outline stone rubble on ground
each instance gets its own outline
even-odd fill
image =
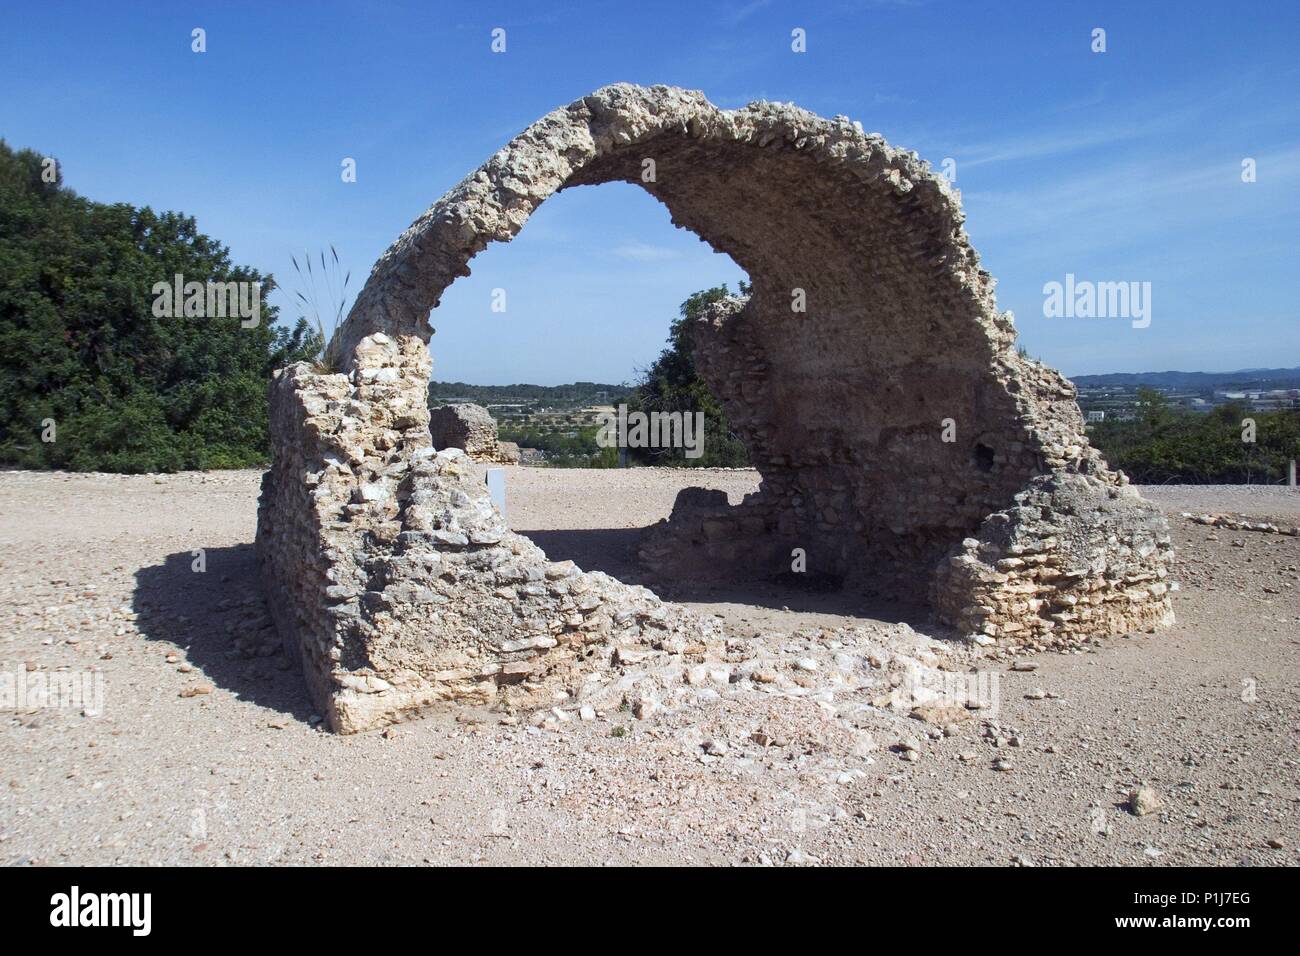
[[[1198,524],[1232,530],[1252,531],[1293,536],[1300,536],[1300,526],[1283,526],[1270,522],[1259,522],[1224,514],[1196,514],[1188,512],[1181,512],[1180,517]]]

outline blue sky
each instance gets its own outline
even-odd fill
[[[1300,306],[1293,286],[1300,263],[1300,4],[971,2],[687,3],[358,3],[0,3],[0,138],[59,158],[68,185],[92,199],[182,210],[229,247],[235,260],[273,274],[292,291],[291,253],[333,243],[359,285],[382,250],[432,202],[534,119],[608,82],[666,83],[697,89],[728,109],[756,99],[791,101],[826,116],[843,113],[934,163],[954,158],[971,236],[1030,352],[1068,373],[1300,365]],[[742,277],[734,263],[670,224],[666,210],[634,186],[614,184],[565,192],[545,202],[514,243],[489,247],[433,313],[435,378],[481,383],[626,381],[656,357],[680,302],[695,289]],[[1152,282],[1152,323],[1141,330],[1122,320],[1044,318],[1042,285],[1069,272],[1084,280]],[[490,52],[492,28],[507,29],[507,53]],[[192,28],[207,30],[207,53],[190,52]],[[492,288],[509,293],[507,313],[490,311]],[[342,158],[357,159],[357,182],[340,181]],[[789,49],[794,27],[807,30],[807,53]],[[1089,50],[1094,27],[1106,29],[1106,53]],[[1257,182],[1240,181],[1245,157],[1257,160]]]

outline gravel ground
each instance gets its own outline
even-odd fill
[[[1281,485],[1161,485],[1144,487],[1140,490],[1147,497],[1169,511],[1179,512],[1184,511],[1202,513],[1233,513],[1290,520],[1293,524],[1300,519],[1300,493],[1293,492]]]
[[[944,647],[917,608],[866,606],[846,596],[700,590],[685,582],[659,582],[667,595],[724,619],[751,655],[757,646],[793,675],[792,693],[732,695],[703,686],[688,705],[639,720],[618,709],[541,726],[503,723],[500,714],[447,711],[379,733],[340,738],[319,731],[295,665],[281,655],[249,658],[246,642],[266,627],[252,554],[259,473],[128,476],[0,473],[6,521],[0,532],[0,676],[103,673],[103,705],[0,711],[0,862],[9,864],[604,863],[733,864],[1297,864],[1297,772],[1300,538],[1206,527],[1177,517],[1181,511],[1220,511],[1283,522],[1300,514],[1300,496],[1281,488],[1162,487],[1143,490],[1169,512],[1178,555],[1177,626],[1098,643],[1084,652],[1026,657],[1017,671],[997,663],[998,710],[941,728],[868,706],[855,723],[828,716],[827,692],[798,663],[931,652]],[[640,581],[630,553],[636,530],[666,515],[683,478],[671,470],[594,471],[509,469],[510,522],[554,556]],[[687,476],[738,499],[756,485],[752,471],[710,471]],[[1141,817],[1126,809],[1127,794],[1142,783],[1154,789],[1163,807]],[[200,548],[206,572],[191,570]]]

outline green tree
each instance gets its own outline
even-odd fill
[[[30,150],[15,151],[0,140],[0,462],[21,467],[132,472],[241,467],[264,464],[269,455],[266,385],[274,368],[311,356],[321,343],[303,321],[291,329],[275,326],[276,309],[264,305],[257,327],[242,328],[240,318],[160,318],[153,316],[153,285],[181,273],[187,282],[261,282],[263,300],[275,281],[251,268],[234,265],[225,246],[198,231],[194,218],[177,213],[92,202],[67,189],[42,156]]]
[[[1159,429],[1168,425],[1172,419],[1172,413],[1167,399],[1161,391],[1147,387],[1138,387],[1135,399],[1138,417],[1148,429]]]
[[[729,423],[721,404],[697,372],[692,355],[691,331],[695,322],[709,306],[729,295],[728,286],[723,285],[694,293],[682,304],[679,317],[671,324],[667,347],[643,374],[629,403],[629,411],[693,414],[701,411],[704,416],[703,455],[689,460],[681,448],[629,449],[630,456],[640,463],[658,465],[683,465],[701,467],[742,467],[749,464],[748,451]],[[742,281],[740,294],[749,294],[749,286]]]

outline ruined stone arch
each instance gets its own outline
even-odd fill
[[[959,195],[921,160],[840,117],[828,120],[787,104],[757,103],[736,111],[720,110],[695,91],[616,84],[540,118],[430,208],[383,254],[327,351],[333,374],[298,367],[279,377],[272,391],[277,463],[266,481],[258,535],[270,588],[283,597],[283,630],[301,645],[318,696],[351,708],[341,727],[501,683],[511,665],[537,684],[581,641],[555,639],[576,627],[572,593],[550,594],[525,626],[509,615],[536,597],[526,584],[566,579],[496,521],[455,457],[431,452],[423,401],[428,375],[429,312],[488,242],[511,240],[539,205],[560,189],[616,181],[639,184],[668,207],[674,222],[733,258],[752,278],[752,294],[718,303],[693,330],[698,366],[748,446],[763,479],[761,491],[736,507],[691,490],[681,496],[671,519],[648,534],[641,557],[664,571],[773,576],[803,547],[810,571],[846,585],[929,601],[941,621],[986,641],[1057,641],[1166,622],[1171,616],[1162,578],[1169,544],[1158,512],[1135,495],[1087,443],[1073,388],[1058,372],[1017,355],[1012,317],[997,310],[990,278],[965,236]],[[484,612],[475,588],[437,592],[435,637],[412,641],[419,604],[401,582],[414,564],[433,582],[437,566],[498,580],[498,563],[517,560],[526,583],[479,627],[465,611]],[[325,603],[297,584],[304,574],[330,597]],[[604,602],[616,606],[627,596],[612,581]],[[954,423],[955,441],[943,441],[945,419]],[[304,501],[302,475],[316,480]]]

